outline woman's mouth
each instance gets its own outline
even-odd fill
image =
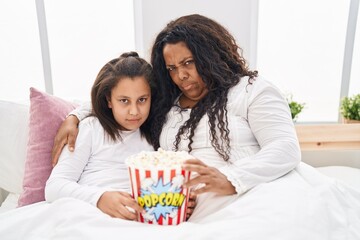
[[[194,83],[193,83],[183,86],[183,89],[187,91],[189,90],[193,87]]]

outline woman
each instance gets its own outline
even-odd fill
[[[221,25],[209,18],[196,14],[182,17],[169,23],[157,36],[152,49],[151,61],[155,74],[155,90],[153,109],[150,119],[152,124],[151,131],[155,149],[160,147],[166,150],[188,150],[196,159],[185,162],[184,169],[199,173],[196,177],[186,183],[187,187],[196,187],[195,194],[210,193],[199,199],[218,199],[217,195],[231,195],[218,202],[217,206],[224,205],[257,185],[274,180],[294,169],[300,161],[300,149],[288,105],[279,90],[270,83],[257,76],[257,72],[248,70],[245,59],[240,54],[241,50],[230,33]],[[55,163],[59,152],[66,143],[73,149],[78,119],[72,116],[66,119],[56,137],[53,158]],[[81,111],[89,112],[88,109],[72,112],[81,119]],[[197,209],[202,209],[198,203]],[[209,214],[208,208],[204,213]]]
[[[160,146],[165,149],[184,150],[189,150],[191,154],[200,160],[189,161],[185,166],[186,170],[196,171],[201,175],[186,184],[190,186],[201,183],[206,184],[201,188],[194,193],[213,192],[224,195],[241,194],[259,184],[273,180],[285,174],[296,167],[300,160],[300,149],[287,103],[279,91],[267,81],[257,77],[257,72],[250,71],[247,67],[245,59],[239,54],[241,50],[237,45],[234,39],[226,29],[214,21],[201,15],[188,15],[169,23],[158,35],[152,49],[151,61],[154,68],[158,95],[154,104],[152,134],[159,142],[155,144],[155,148]]]

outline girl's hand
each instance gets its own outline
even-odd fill
[[[54,167],[57,163],[62,150],[65,145],[68,144],[69,151],[74,151],[75,143],[78,132],[78,127],[79,121],[77,117],[72,115],[69,115],[63,122],[58,130],[58,131],[55,137],[51,156],[52,160],[52,164]]]
[[[100,198],[97,204],[98,208],[105,213],[113,217],[129,220],[137,220],[137,212],[141,213],[145,213],[145,210],[141,207],[138,204],[131,196],[131,195],[125,192],[110,191],[104,193]],[[129,210],[133,209],[134,211]]]
[[[183,165],[183,169],[189,171],[198,173],[198,175],[190,180],[188,182],[184,183],[184,187],[190,187],[195,186],[201,184],[203,186],[194,190],[194,194],[199,194],[207,192],[213,192],[217,193],[221,195],[231,195],[236,193],[235,187],[228,181],[226,176],[221,173],[217,168],[211,167],[208,166],[201,161],[197,159],[192,159],[190,160],[186,160]]]

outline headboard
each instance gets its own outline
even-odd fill
[[[360,124],[314,124],[310,125],[302,124],[297,124],[295,125],[302,152],[302,160],[316,167],[334,165],[348,166],[360,168]]]

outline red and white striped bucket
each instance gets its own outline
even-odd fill
[[[139,214],[139,221],[150,224],[165,225],[177,225],[186,220],[186,211],[189,198],[189,191],[187,188],[183,188],[182,183],[186,182],[190,177],[190,172],[183,170],[180,166],[172,169],[166,168],[168,169],[143,169],[129,165],[129,170],[132,192],[134,199],[146,210],[146,214]]]

